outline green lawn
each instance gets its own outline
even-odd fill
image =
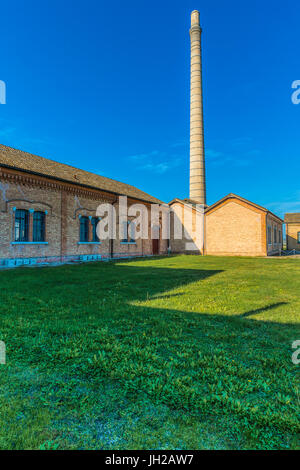
[[[300,339],[300,259],[263,259],[180,256],[173,257],[141,260],[0,271],[0,339],[5,341],[7,348],[7,365],[0,365],[0,449],[294,449],[299,447],[299,366],[292,364],[292,342]]]

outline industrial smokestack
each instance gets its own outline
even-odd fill
[[[191,26],[190,30],[191,48],[191,68],[190,101],[190,199],[196,203],[206,205],[206,190],[205,167],[204,140],[203,117],[202,77],[201,39],[200,16],[198,11],[194,10],[191,14]]]

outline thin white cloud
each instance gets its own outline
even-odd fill
[[[214,150],[214,149],[209,148],[205,150],[206,157],[213,159],[214,159],[224,156],[224,154],[222,152]]]
[[[188,142],[186,141],[180,141],[176,142],[170,145],[171,148],[185,147],[188,146]]]
[[[142,160],[154,157],[159,155],[161,153],[157,150],[153,150],[153,151],[147,153],[143,153],[129,156],[128,158],[132,160]]]
[[[180,155],[178,155],[164,151],[154,150],[148,152],[132,155],[127,158],[137,166],[134,168],[138,170],[152,172],[158,174],[163,174],[167,172],[173,168],[178,167],[182,163],[183,159]]]
[[[0,137],[7,137],[15,133],[16,129],[15,127],[5,127],[1,129],[0,130]]]
[[[247,156],[251,157],[255,157],[261,155],[262,151],[261,153],[261,150],[257,149],[252,149],[254,150],[251,150],[247,152],[246,153]]]
[[[152,162],[146,163],[146,164],[139,167],[140,170],[146,171],[150,171],[158,174],[162,174],[167,172],[176,167],[180,166],[181,162],[182,164],[182,159],[178,158],[172,160],[163,162]]]
[[[265,206],[267,207],[279,214],[279,215],[283,217],[285,213],[291,213],[300,212],[300,190],[297,190],[291,197],[286,199],[282,201],[271,202]]]
[[[230,156],[220,151],[209,148],[209,149],[206,150],[207,163],[215,166],[219,166],[227,164],[229,164],[232,166],[238,166],[242,167],[250,165],[251,163],[248,158]]]
[[[26,143],[33,144],[38,144],[49,145],[52,143],[48,141],[43,139],[35,138],[28,138],[24,139],[25,144]]]
[[[243,146],[252,142],[252,138],[251,137],[247,137],[243,136],[245,137],[239,137],[231,140],[230,143],[233,146],[238,146],[236,147]]]
[[[3,127],[0,126],[0,139],[9,143],[7,144],[10,145],[13,137],[13,141],[12,145],[17,146],[15,147],[21,148],[25,147],[26,151],[26,145],[39,144],[46,145],[50,145],[51,143],[43,138],[27,137],[21,134],[17,127],[9,126],[11,125],[7,125]],[[2,121],[8,123],[8,121],[2,120],[0,118],[0,122]]]

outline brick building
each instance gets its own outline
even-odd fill
[[[193,11],[191,17],[190,39],[191,46],[190,135],[190,197],[186,199],[173,199],[169,204],[171,211],[171,230],[166,237],[162,218],[163,210],[159,219],[147,225],[147,237],[135,237],[132,233],[132,220],[126,221],[126,234],[120,237],[121,229],[124,233],[123,221],[116,228],[116,237],[100,239],[98,235],[99,218],[96,211],[100,203],[110,203],[119,211],[118,196],[126,196],[129,208],[138,203],[145,204],[149,222],[151,209],[156,204],[162,204],[159,200],[132,186],[24,152],[0,145],[0,264],[11,266],[56,261],[105,259],[168,253],[168,245],[173,253],[184,252],[217,255],[229,255],[264,256],[278,254],[282,247],[282,220],[266,209],[239,196],[230,194],[209,207],[206,203],[206,184],[203,115],[201,43],[200,15],[198,11]],[[298,248],[300,240],[300,226],[299,217],[289,217],[288,240],[289,249]]]
[[[206,209],[205,214],[205,254],[214,255],[257,256],[265,256],[278,254],[282,248],[283,237],[282,227],[283,221],[276,215],[264,208],[241,197],[233,194],[228,195]]]
[[[135,239],[128,228],[128,235],[120,238],[120,228],[117,224],[116,239],[98,240],[96,227],[99,221],[96,211],[100,203],[112,203],[118,212],[118,196],[126,196],[128,208],[138,203],[146,206],[149,213],[152,204],[161,204],[159,200],[132,186],[44,158],[5,146],[0,145],[0,265],[12,266],[16,265],[79,260],[87,261],[91,260],[160,254],[167,253],[167,240],[151,239],[151,225],[149,225],[149,239]]]
[[[286,234],[287,250],[293,250],[300,251],[300,213],[291,213],[285,215],[286,230]]]
[[[170,243],[172,252],[190,252],[213,255],[258,256],[266,256],[280,253],[282,246],[282,220],[277,216],[266,209],[239,196],[230,194],[209,207],[206,203],[206,174],[205,170],[203,98],[202,79],[201,34],[199,11],[192,11],[191,19],[190,37],[191,41],[190,94],[190,193],[189,198],[183,200],[175,198],[169,204],[173,211],[172,218],[173,226],[182,226],[171,234]],[[183,238],[178,237],[179,232],[183,232]]]
[[[278,254],[282,248],[283,236],[282,219],[266,209],[243,198],[234,194],[230,194],[210,206],[206,206],[201,213],[201,205],[192,204],[189,200],[174,199],[170,203],[173,213],[173,225],[182,223],[182,230],[185,234],[182,239],[174,238],[174,232],[171,230],[171,246],[174,253],[188,252],[191,242],[195,244],[194,249],[195,253],[210,255],[239,256],[266,256]],[[199,221],[196,226],[197,216]]]

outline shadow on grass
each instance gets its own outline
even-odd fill
[[[147,298],[159,295],[177,288],[196,282],[204,280],[210,277],[223,272],[222,270],[198,269],[186,269],[146,266],[131,266],[121,263],[94,263],[74,266],[69,265],[31,269],[21,268],[11,271],[0,273],[0,283],[3,293],[4,289],[12,294],[27,295],[29,285],[33,294],[38,293],[39,297],[48,300],[60,294],[62,298],[67,298],[73,302],[88,296],[97,295],[104,290],[111,292],[113,291],[125,299],[129,297],[132,301],[144,299],[147,293]],[[181,295],[171,293],[160,298]],[[68,298],[72,292],[72,299]]]
[[[200,408],[202,415],[211,417],[213,429],[219,429],[220,422],[224,429],[229,428],[229,419],[234,418],[235,434],[244,438],[244,417],[255,423],[261,437],[266,425],[263,420],[269,410],[268,405],[279,391],[283,397],[292,395],[290,387],[294,370],[290,357],[290,343],[286,341],[286,334],[294,334],[294,325],[254,319],[249,317],[286,305],[286,301],[269,304],[264,308],[254,309],[249,300],[249,310],[241,314],[229,314],[187,311],[184,303],[177,309],[164,300],[185,296],[184,287],[197,282],[195,293],[202,283],[225,271],[213,269],[190,269],[135,263],[130,264],[126,263],[90,264],[75,266],[62,266],[54,268],[24,269],[0,273],[1,332],[10,348],[8,358],[11,364],[21,364],[21,379],[13,368],[7,382],[9,396],[15,397],[16,390],[22,397],[22,410],[28,393],[36,408],[48,406],[55,423],[62,422],[71,409],[78,427],[74,427],[74,442],[80,443],[80,433],[88,432],[87,449],[94,444],[89,422],[82,428],[81,406],[84,401],[88,418],[94,420],[108,410],[99,426],[113,418],[117,422],[115,435],[120,436],[119,424],[120,398],[130,419],[136,420],[137,400],[141,421],[146,415],[157,416],[162,411],[149,412],[145,402],[168,407],[158,427],[170,418],[171,412],[192,415],[198,419]],[[272,448],[284,441],[280,434],[290,435],[289,424],[294,418],[293,405],[294,393],[292,403],[283,404],[278,400],[273,402],[274,414],[267,423],[269,427],[275,422],[278,428],[265,436]],[[30,374],[24,393],[24,374],[39,368],[38,383],[34,385]],[[142,421],[138,433],[152,436],[156,433],[146,421]],[[157,441],[144,445],[148,448],[157,448],[162,438],[158,433]],[[206,287],[218,297],[218,286],[211,282]],[[60,433],[68,436],[70,425],[68,421]],[[151,300],[161,300],[161,306],[151,307]],[[172,441],[168,446],[177,447],[183,444]],[[39,436],[41,426],[37,424],[35,433]],[[257,417],[250,410],[257,405]],[[29,448],[26,439],[20,448]],[[168,436],[174,427],[170,420]],[[171,291],[177,288],[182,288],[184,293]],[[192,428],[194,422],[189,420],[187,427]],[[13,430],[10,445],[16,438]],[[56,416],[59,402],[60,420]],[[205,296],[206,288],[198,294]],[[254,374],[256,383],[251,385]],[[285,422],[287,412],[290,421]]]
[[[73,266],[69,265],[31,269],[21,268],[16,270],[0,273],[1,296],[3,300],[10,298],[16,305],[30,306],[32,315],[35,310],[39,311],[39,306],[35,304],[36,299],[47,304],[52,301],[53,309],[66,305],[78,314],[78,307],[95,303],[95,308],[91,309],[93,314],[102,315],[102,310],[96,310],[97,301],[105,300],[107,309],[112,311],[114,318],[122,306],[127,312],[129,307],[138,316],[139,308],[145,315],[145,310],[157,311],[158,315],[166,315],[171,312],[200,320],[201,316],[223,319],[226,323],[232,319],[236,321],[247,321],[248,317],[269,311],[288,304],[285,302],[278,302],[256,309],[252,309],[241,314],[234,313],[226,315],[213,313],[184,311],[168,308],[167,305],[153,310],[150,305],[138,307],[131,305],[137,301],[166,300],[186,295],[185,292],[171,293],[174,289],[187,286],[192,283],[200,282],[224,272],[224,270],[208,269],[195,269],[147,265],[143,266],[136,264],[129,265],[127,260],[126,262],[114,263],[96,263]],[[114,306],[115,298],[119,299],[118,310]],[[294,324],[284,323],[286,327]],[[214,287],[210,284],[210,292]],[[255,319],[254,322],[264,321]],[[269,325],[273,322],[265,321]],[[216,297],[218,295],[216,286]]]
[[[267,311],[272,310],[280,306],[287,305],[288,305],[288,302],[276,302],[278,303],[271,304],[261,308],[252,310],[249,311],[240,315],[240,317],[247,317],[261,313],[263,313]]]

